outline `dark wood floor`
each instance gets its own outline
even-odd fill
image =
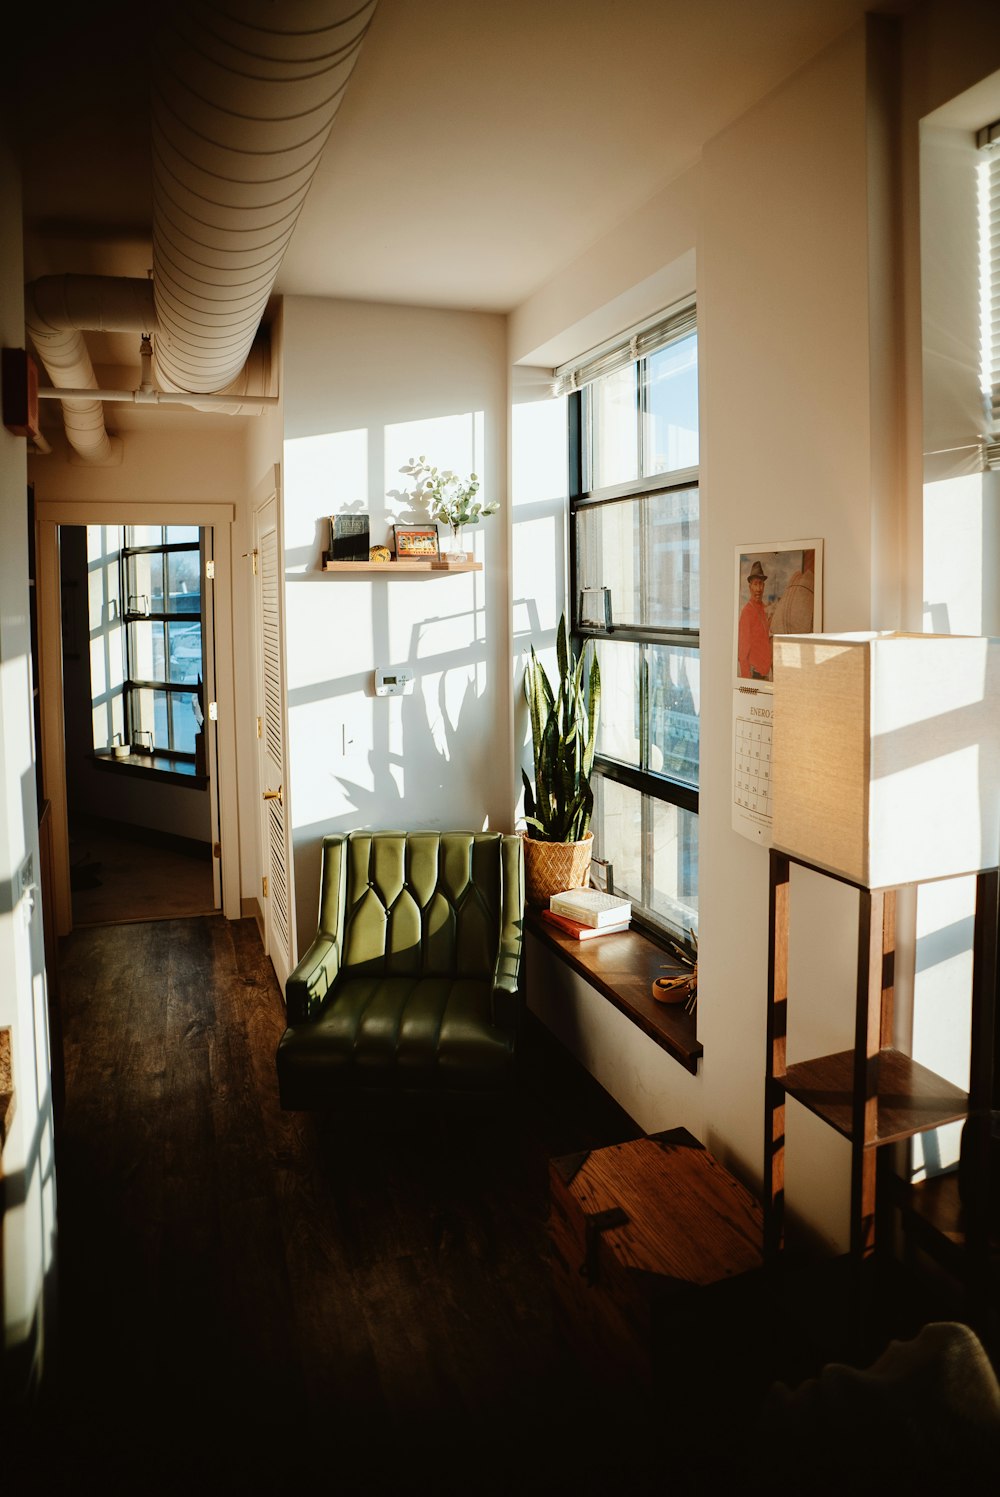
[[[109,819],[74,813],[70,819],[70,868],[73,926],[175,918],[212,913],[214,904],[211,844],[160,834]]]
[[[67,1102],[57,1135],[59,1352],[54,1392],[26,1437],[38,1492],[169,1492],[257,1492],[301,1481],[343,1494],[674,1493],[717,1490],[712,1469],[753,1474],[756,1385],[741,1406],[723,1396],[728,1355],[722,1342],[706,1344],[696,1364],[681,1360],[669,1390],[611,1386],[574,1357],[554,1318],[545,1235],[550,1157],[638,1136],[636,1126],[536,1028],[526,1029],[524,1083],[505,1118],[474,1126],[424,1117],[409,1124],[280,1112],[272,1058],[283,1024],[283,1004],[253,923],[212,917],[79,929],[63,942],[61,972]],[[761,1343],[761,1375],[767,1326],[761,1321],[740,1339]]]
[[[337,1491],[493,1492],[558,1490],[558,1473],[584,1465],[636,1465],[639,1446],[619,1449],[621,1418],[608,1408],[605,1434],[594,1430],[591,1390],[553,1328],[544,1234],[549,1156],[636,1135],[635,1125],[598,1090],[540,1053],[529,1059],[529,1080],[506,1121],[472,1127],[419,1119],[407,1128],[279,1111],[272,1058],[283,1024],[281,999],[253,923],[210,918],[80,929],[64,942],[61,967],[67,1101],[57,1144],[61,1338],[60,1397],[49,1421],[66,1491],[87,1471],[103,1490],[255,1490],[277,1479],[326,1473]]]

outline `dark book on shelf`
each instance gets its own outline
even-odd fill
[[[369,517],[367,513],[354,512],[330,516],[330,559],[336,561],[369,561],[370,536]]]

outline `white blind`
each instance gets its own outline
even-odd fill
[[[674,341],[696,330],[696,311],[693,303],[684,307],[666,310],[590,351],[580,359],[560,366],[554,372],[553,394],[559,395],[568,393],[626,366]]]
[[[981,373],[987,422],[986,443],[986,464],[991,468],[1000,468],[1000,121],[979,131],[977,139],[983,155],[980,189],[982,308],[982,364]]]

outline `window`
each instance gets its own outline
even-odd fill
[[[614,888],[630,897],[637,920],[674,937],[697,933],[700,667],[697,333],[693,306],[655,320],[598,352],[584,364],[558,371],[558,390],[570,393],[571,554],[572,626],[576,647],[596,650],[602,674],[601,715],[593,781],[595,856],[610,865]]]
[[[102,609],[108,625],[101,632],[103,658],[121,652],[121,664],[101,672],[105,688],[100,704],[95,695],[94,746],[99,750],[120,742],[130,745],[129,763],[144,761],[150,768],[191,775],[204,772],[200,757],[203,710],[202,544],[199,527],[147,525],[114,530],[91,527],[101,544],[90,547],[92,577],[95,559],[110,601]],[[107,576],[114,567],[118,572],[113,584]],[[92,690],[95,684],[92,631]]]

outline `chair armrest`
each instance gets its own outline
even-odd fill
[[[497,1027],[512,1033],[517,1027],[521,1009],[521,999],[519,981],[522,941],[521,929],[519,923],[506,928],[500,947],[491,989],[491,1022]]]
[[[332,936],[319,934],[287,979],[286,988],[287,1019],[289,1025],[310,1021],[318,1017],[326,1006],[340,970],[340,955],[339,944]]]

